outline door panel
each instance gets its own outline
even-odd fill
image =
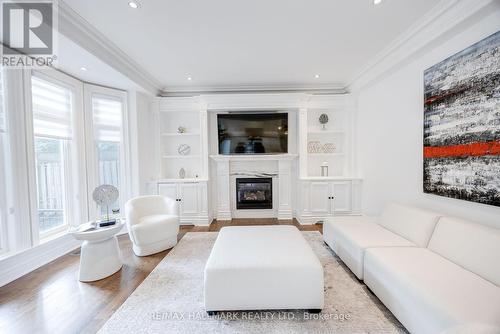
[[[173,183],[172,184],[168,183],[161,183],[163,184],[158,184],[158,194],[172,199],[175,200],[179,198],[177,192],[177,184]]]
[[[330,207],[331,205],[329,197],[330,197],[330,186],[328,182],[310,182],[310,210],[313,215],[326,215],[330,214]]]
[[[200,211],[199,209],[198,188],[198,183],[183,183],[179,185],[179,197],[181,200],[180,204],[180,208],[181,216],[192,215],[198,215]]]
[[[334,213],[350,213],[352,209],[351,183],[351,182],[348,181],[344,182],[337,182],[333,183],[333,191],[332,191],[334,198],[333,203],[333,207],[332,209]]]

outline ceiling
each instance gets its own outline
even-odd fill
[[[128,0],[64,0],[68,5],[125,53],[161,84],[165,91],[248,89],[336,88],[343,87],[353,79],[357,72],[413,24],[429,12],[440,1],[434,0],[383,0],[381,4],[375,6],[372,0],[256,0],[249,1],[235,0],[138,0],[139,8],[134,10],[128,6]]]
[[[115,69],[81,47],[62,34],[58,34],[58,40],[57,55],[58,57],[57,68],[83,81],[104,86],[126,90],[132,90],[145,91],[139,85]],[[83,66],[87,71],[81,70]]]

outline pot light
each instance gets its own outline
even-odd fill
[[[380,4],[382,1],[383,0],[373,0],[373,4],[376,5]]]
[[[79,68],[81,69],[79,70],[83,71],[87,71],[88,69],[85,67],[83,66]]]
[[[190,76],[188,76],[187,79],[188,81],[192,81],[192,77]]]
[[[128,3],[129,7],[134,8],[132,9],[136,9],[140,6],[139,5],[137,2],[133,1],[129,1]]]
[[[318,75],[317,73],[314,77],[317,79],[321,78],[320,77],[319,73]]]

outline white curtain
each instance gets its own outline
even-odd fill
[[[122,112],[123,106],[121,101],[102,96],[93,96],[92,99],[93,124],[94,130],[94,137],[96,141],[111,142],[121,142]]]
[[[63,139],[71,139],[73,134],[72,131],[72,93],[70,89],[52,83],[37,77],[33,75],[32,80],[32,95],[33,111],[34,133],[35,136]]]
[[[5,113],[6,115],[5,108],[4,90],[3,75],[3,71],[1,66],[0,69],[0,133],[2,133],[6,131],[6,122],[7,124]]]

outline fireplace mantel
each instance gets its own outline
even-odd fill
[[[298,154],[238,154],[236,155],[210,155],[211,159],[217,162],[236,161],[290,161],[296,159],[298,156]]]
[[[289,219],[293,219],[292,204],[292,167],[299,155],[295,154],[262,154],[260,155],[210,155],[210,158],[214,161],[216,173],[214,173],[215,181],[217,192],[217,203],[216,216],[218,220],[229,220],[235,217],[242,218],[246,213],[242,210],[237,209],[235,201],[236,195],[236,179],[239,177],[268,177],[273,179],[273,209],[253,210],[249,213],[251,217],[268,218]]]

